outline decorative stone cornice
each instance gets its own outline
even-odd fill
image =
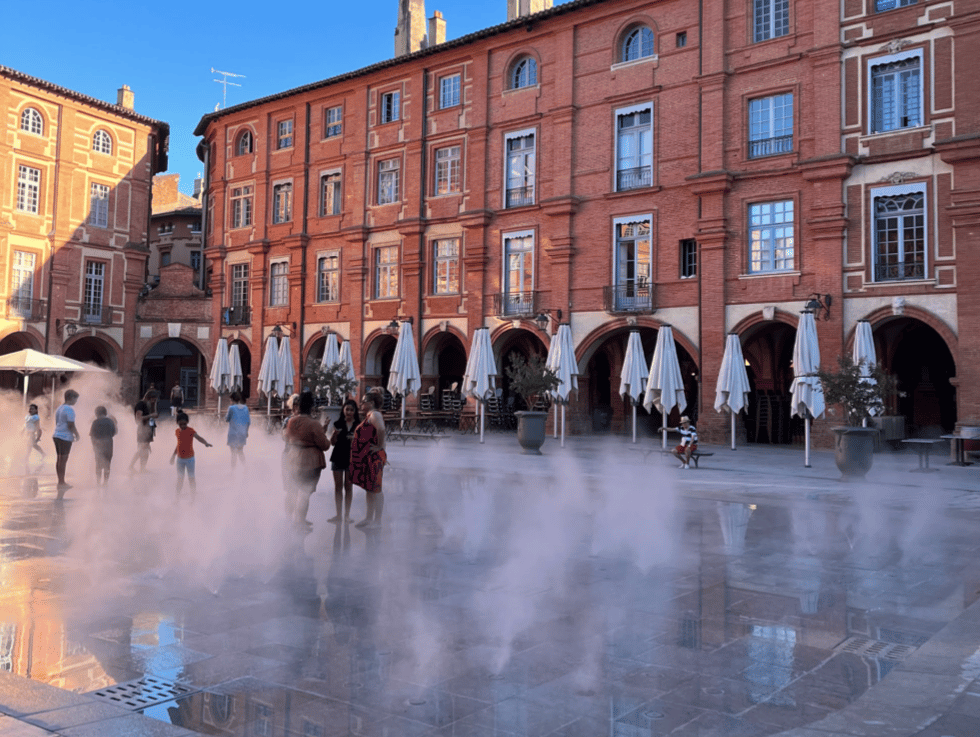
[[[887,182],[893,185],[899,185],[920,177],[920,175],[915,172],[894,172],[879,179],[878,182],[883,183]]]

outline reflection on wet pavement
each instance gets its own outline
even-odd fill
[[[332,491],[310,505],[316,527],[305,539],[286,530],[273,480],[247,493],[232,479],[211,478],[212,497],[177,506],[167,496],[169,479],[148,490],[126,490],[124,498],[74,499],[60,509],[47,498],[23,499],[11,491],[0,501],[0,668],[71,691],[89,693],[157,719],[197,733],[231,735],[581,735],[589,737],[767,735],[814,722],[852,703],[974,601],[980,570],[971,534],[977,513],[889,505],[872,514],[860,505],[775,498],[750,504],[678,492],[668,483],[643,485],[572,468],[535,478],[532,483],[503,471],[444,473],[406,468],[389,474],[385,529],[365,532],[323,521],[332,514]],[[148,676],[154,679],[123,693],[110,689]]]

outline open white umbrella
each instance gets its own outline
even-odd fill
[[[739,337],[734,332],[727,335],[725,352],[716,385],[716,396],[714,406],[716,412],[720,412],[724,409],[728,409],[731,419],[731,445],[732,451],[736,449],[735,419],[737,414],[747,407],[750,388]]]
[[[37,373],[48,373],[55,374],[77,372],[112,373],[112,372],[93,365],[87,364],[62,356],[46,354],[32,349],[24,349],[0,356],[0,371],[12,371],[25,375],[23,394],[25,406],[27,402],[28,386],[30,375]],[[54,398],[52,393],[52,410],[54,402]]]
[[[646,380],[647,366],[638,330],[632,330],[629,334],[627,348],[621,373],[620,396],[630,396],[632,411],[632,442],[636,444],[636,407],[643,395]]]
[[[356,382],[356,375],[353,363],[350,343],[348,340],[344,340],[341,345],[339,354],[338,361],[347,367],[347,376],[351,381]]]
[[[267,412],[271,414],[271,397],[274,392],[278,392],[281,388],[279,372],[280,366],[278,351],[278,344],[275,337],[270,335],[267,340],[266,347],[262,360],[257,380],[257,386],[260,392],[265,393],[267,400]]]
[[[281,338],[278,350],[280,390],[281,394],[284,399],[293,393],[295,375],[291,351],[290,339],[287,335]]]
[[[420,387],[420,372],[413,334],[412,323],[406,321],[401,323],[390,370],[388,385],[388,391],[401,396],[401,427],[404,428],[405,410],[405,397],[416,393]]]
[[[682,411],[688,406],[671,326],[663,325],[658,332],[657,340],[649,371],[644,399],[644,405],[648,412],[655,406],[662,414],[662,448],[666,450],[667,428],[667,415],[675,407]]]
[[[857,323],[852,359],[860,368],[863,381],[869,384],[876,384],[875,380],[870,374],[877,363],[877,359],[872,330],[870,323],[864,319]],[[877,414],[879,410],[876,406],[871,410],[871,414]],[[863,418],[862,424],[867,427],[867,418]]]
[[[574,348],[570,325],[564,323],[559,325],[558,331],[552,338],[553,351],[549,351],[547,367],[552,369],[558,376],[561,382],[551,393],[557,404],[561,404],[561,446],[564,447],[566,412],[570,392],[578,389],[577,371],[578,367],[574,352]]]
[[[230,380],[231,368],[229,358],[229,351],[226,338],[221,337],[218,341],[209,377],[211,387],[218,395],[217,413],[220,418],[221,412],[221,395],[230,391]]]
[[[479,328],[474,332],[466,367],[461,386],[461,394],[473,396],[478,403],[480,414],[480,442],[484,443],[485,411],[485,403],[488,395],[495,387],[495,378],[497,371],[494,361],[488,328]]]
[[[819,346],[813,313],[801,312],[793,352],[793,361],[794,379],[791,386],[791,416],[799,416],[804,418],[805,426],[805,467],[809,468],[810,436],[812,418],[822,415],[825,408],[823,389],[816,373],[820,366]]]
[[[230,347],[228,352],[229,370],[229,387],[230,391],[242,391],[244,384],[244,375],[241,362],[239,347],[237,343],[233,343]]]

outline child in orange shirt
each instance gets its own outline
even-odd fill
[[[176,493],[179,497],[182,491],[185,473],[188,476],[192,500],[196,493],[195,464],[193,441],[196,439],[207,447],[213,446],[192,428],[188,426],[189,418],[186,413],[180,412],[176,417],[178,427],[175,433],[177,440],[177,445],[170,459],[172,465],[176,463],[177,476]]]

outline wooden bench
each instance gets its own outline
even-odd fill
[[[651,448],[647,449],[638,447],[630,446],[630,450],[643,453],[644,463],[651,454],[658,453],[662,459],[668,457],[675,458],[672,450],[664,450],[660,448]],[[701,457],[709,457],[714,455],[714,452],[698,450],[691,454],[691,461],[695,466],[695,468],[699,468],[699,461]]]

